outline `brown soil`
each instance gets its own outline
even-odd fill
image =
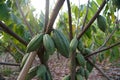
[[[55,54],[52,56],[51,57],[48,63],[51,73],[53,77],[53,80],[62,80],[62,79],[65,75],[69,74],[70,70],[69,72],[69,60],[62,56],[58,56],[60,57],[58,58],[57,54]],[[101,63],[97,63],[97,64],[100,68],[104,70],[104,71],[111,79],[112,80],[120,80],[120,79],[117,78],[120,78],[120,65],[118,65],[116,66],[117,63],[120,63],[118,62],[117,61],[115,65],[115,63],[113,64],[109,64],[109,63],[104,61],[104,62],[100,64]],[[20,71],[19,67],[4,65],[0,65],[0,75],[2,75],[5,79],[6,80],[16,80],[19,73],[19,69]],[[89,80],[106,80],[105,77],[103,77],[99,71],[94,68],[92,72],[89,77]],[[0,58],[0,62],[8,62],[15,63],[14,59],[9,55],[7,54],[3,55],[1,55]],[[13,72],[9,75],[5,76],[2,72],[2,70],[6,69],[4,68],[8,68]],[[38,79],[34,79],[32,80],[36,80]],[[0,80],[2,80],[1,78]],[[34,64],[35,66],[35,63]]]

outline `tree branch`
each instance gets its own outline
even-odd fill
[[[105,0],[104,0],[99,9],[93,17],[85,27],[82,32],[78,35],[77,39],[79,40],[86,31],[91,25],[95,20],[105,5],[107,1]]]
[[[18,8],[18,10],[19,10],[24,22],[28,28],[30,32],[31,36],[35,35],[34,34],[29,23],[27,21],[21,8],[20,7],[19,2],[18,4],[18,0],[16,0],[16,4]]]
[[[95,51],[90,54],[84,57],[87,58],[98,53],[105,51],[114,47],[120,45],[120,42],[118,42],[110,46],[99,50],[100,51]]]
[[[29,55],[27,60],[26,61],[26,62],[23,67],[17,79],[18,80],[25,80],[25,78],[31,66],[33,61],[34,61],[36,54],[36,52],[31,52],[30,55]]]
[[[46,31],[47,26],[49,19],[49,0],[46,0],[46,4],[45,13],[45,21],[44,32]]]
[[[67,0],[68,11],[69,19],[69,32],[70,30],[69,35],[71,41],[73,37],[72,26],[72,22],[71,9],[70,2],[71,1]]]
[[[76,55],[76,51],[74,51],[73,53],[72,51],[71,58],[71,62],[70,69],[70,73],[71,79],[69,80],[75,80],[76,70],[76,60],[75,59]]]
[[[0,65],[4,65],[15,66],[20,66],[20,64],[13,63],[1,62],[0,61]]]
[[[11,30],[1,21],[0,22],[0,26],[2,29],[2,30],[15,38],[24,45],[27,46],[28,43],[16,34]]]
[[[102,71],[102,70],[89,59],[86,60],[92,65],[100,72],[101,72],[101,74],[109,80],[111,79]]]
[[[57,3],[56,3],[51,15],[51,17],[48,23],[47,28],[45,33],[48,33],[49,34],[52,30],[53,29],[53,25],[58,14],[60,9],[61,9],[62,6],[65,0],[58,0]]]

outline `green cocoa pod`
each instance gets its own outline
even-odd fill
[[[20,67],[21,69],[24,65],[29,55],[29,53],[27,53],[23,56],[22,61],[20,65]]]
[[[88,62],[86,62],[86,69],[90,72],[93,70],[94,66]]]
[[[81,53],[77,53],[76,55],[76,59],[79,65],[81,65],[84,69],[86,62],[86,61],[84,57]]]
[[[25,79],[26,80],[30,80],[36,76],[37,75],[37,71],[39,66],[35,66],[31,68],[30,69]]]
[[[71,40],[70,44],[70,48],[71,52],[75,51],[77,47],[78,43],[78,41],[76,37],[75,37]]]
[[[76,80],[84,80],[83,76],[79,74],[76,74]]]
[[[47,53],[52,55],[53,54],[55,50],[55,46],[53,41],[51,37],[47,34],[46,33],[43,37],[43,44],[45,48],[46,52]]]
[[[63,33],[58,30],[53,30],[52,39],[53,37],[54,42],[58,52],[60,52],[60,54],[67,58],[69,57],[69,48],[70,50],[69,45],[69,41],[68,40]]]
[[[39,34],[38,34],[34,36],[28,44],[27,47],[26,51],[27,53],[37,50],[39,47],[43,42],[42,43],[43,39],[43,33]]]
[[[83,53],[85,56],[91,54],[92,52],[93,51],[88,48],[85,48]]]
[[[89,75],[89,71],[87,70],[85,70],[85,76],[86,80],[88,79]]]
[[[81,38],[78,42],[77,48],[79,48],[77,49],[83,53],[84,51],[84,46],[81,40]]]
[[[107,23],[105,18],[103,16],[99,15],[97,18],[97,22],[98,26],[101,31],[105,32],[107,27]]]
[[[46,66],[42,64],[40,64],[37,71],[37,77],[41,77],[42,78],[47,72]]]
[[[81,66],[77,71],[77,73],[83,76],[85,76],[85,70],[84,72],[85,69]]]

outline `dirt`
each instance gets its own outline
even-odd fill
[[[69,74],[70,73],[69,68],[69,59],[64,58],[66,57],[60,56],[59,55],[59,59],[57,55],[58,54],[53,54],[55,55],[51,56],[50,60],[48,62],[49,67],[53,78],[53,80],[62,80],[62,79],[64,76]],[[116,62],[116,64],[114,62],[114,66],[113,64],[108,64],[108,62],[104,62],[102,63],[97,63],[97,64],[105,73],[106,74],[112,79],[110,80],[120,80],[119,77],[120,79],[120,68],[119,64],[118,66],[115,65],[120,62]],[[4,80],[16,80],[20,70],[20,67],[12,66],[4,65],[0,65],[0,75],[6,79]],[[103,76],[102,75],[99,71],[94,68],[92,72],[89,77],[89,80],[105,80],[107,79]],[[6,55],[1,55],[0,58],[0,62],[8,62],[15,63],[14,59],[8,54],[4,54]],[[6,69],[4,68],[8,68],[10,69],[12,73],[10,73],[10,74],[6,76],[7,75],[3,75],[6,73],[2,73],[2,70]],[[34,65],[35,65],[39,63],[40,62],[36,62],[36,64],[34,61]],[[35,59],[38,61],[39,61],[39,59]],[[34,79],[32,80],[36,80],[38,79]],[[2,80],[1,78],[0,80]]]

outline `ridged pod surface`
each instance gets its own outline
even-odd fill
[[[39,47],[43,42],[42,43],[43,37],[43,33],[39,34],[38,34],[34,36],[28,44],[27,47],[26,52],[28,53],[34,51],[39,48]]]
[[[83,76],[85,76],[85,69],[81,66],[77,71],[77,73]]]
[[[76,56],[77,61],[79,64],[80,65],[84,68],[86,63],[86,61],[84,57],[81,53],[77,53]]]
[[[70,49],[72,52],[76,50],[78,43],[78,41],[76,37],[75,37],[71,40],[70,45]]]
[[[99,15],[97,18],[97,22],[98,26],[101,31],[105,32],[107,27],[107,23],[105,18],[103,16]]]
[[[25,79],[26,80],[30,80],[38,74],[36,73],[39,67],[40,66],[35,66],[31,68],[28,73]]]
[[[58,30],[53,30],[52,39],[53,37],[54,42],[58,52],[60,52],[60,54],[67,58],[69,57],[69,41],[68,40],[63,33]]]
[[[86,80],[88,79],[89,75],[89,71],[87,70],[85,70],[85,76]]]
[[[47,34],[46,33],[43,37],[43,44],[45,48],[46,52],[47,53],[51,55],[53,54],[55,50],[55,46],[53,41],[51,37]]]
[[[84,46],[81,40],[82,39],[79,39],[77,47],[79,51],[84,52]]]
[[[94,66],[88,62],[86,62],[86,69],[90,72],[93,70]]]
[[[76,80],[84,80],[83,76],[79,74],[76,74]]]

